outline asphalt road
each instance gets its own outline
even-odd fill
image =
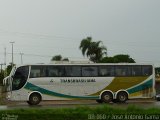
[[[79,106],[96,107],[101,106],[105,104],[106,104],[106,103],[100,104],[98,103],[94,100],[76,100],[72,101],[42,101],[39,105],[35,106],[31,106],[29,105],[25,102],[14,102],[6,101],[7,105],[2,105],[0,106],[0,110],[13,109],[17,109],[24,108],[22,109],[35,108],[43,109],[50,108],[75,108]],[[152,107],[160,108],[160,101],[152,100],[129,100],[125,103],[107,103],[107,104],[111,107],[115,107],[124,108],[124,109],[128,107],[128,106],[135,105],[135,106],[147,109],[148,108],[154,108]]]

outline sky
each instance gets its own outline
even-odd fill
[[[60,54],[64,57],[68,57],[70,59],[79,60],[86,59],[86,57],[83,57],[81,52],[79,49],[80,41],[85,38],[89,36],[95,41],[101,40],[107,48],[108,56],[113,56],[117,54],[127,54],[129,55],[138,62],[143,62],[152,63],[156,66],[160,66],[160,0],[0,0],[0,63],[4,63],[4,50],[6,47],[7,55],[7,65],[11,60],[11,53],[12,51],[10,42],[14,41],[14,63],[19,64],[21,63],[21,58],[20,53],[24,53],[23,58],[23,64],[34,63],[49,63],[53,55],[54,56]]]

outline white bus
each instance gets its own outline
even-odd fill
[[[114,101],[124,102],[129,99],[140,98],[151,98],[155,97],[155,76],[154,69],[153,65],[149,64],[138,64],[134,63],[132,64],[128,63],[110,64],[102,64],[98,63],[86,64],[72,64],[70,63],[66,64],[51,64],[45,65],[41,64],[33,65],[14,66],[9,76],[4,79],[4,83],[7,93],[7,99],[14,101],[25,101],[31,105],[35,105],[39,104],[43,100],[62,100],[85,99],[93,99],[100,103],[104,102],[107,103]]]

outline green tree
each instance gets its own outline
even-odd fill
[[[67,58],[63,58],[62,62],[63,61],[69,61],[69,59]]]
[[[69,59],[68,58],[64,58],[60,55],[56,55],[52,57],[51,61],[69,61]]]
[[[52,57],[51,61],[61,61],[62,60],[62,56],[60,55],[56,55]]]
[[[9,75],[12,69],[12,64],[11,62],[8,66],[7,64],[7,67],[4,71],[3,69],[1,73],[0,71],[0,84],[4,83],[3,82],[3,80],[5,76],[4,77],[4,72],[7,71],[7,77]],[[15,64],[14,63],[14,65],[15,65]]]
[[[9,75],[12,69],[12,63],[11,63],[7,66],[6,70],[7,68],[7,75]],[[14,63],[14,65],[15,65],[15,64]]]
[[[115,62],[118,60],[114,59],[114,57],[105,57],[99,62],[104,63],[117,63]]]
[[[103,63],[135,63],[135,60],[131,58],[130,57],[129,55],[119,54],[120,55],[116,55],[112,57],[105,57],[100,61]]]
[[[79,49],[81,49],[82,53],[83,56],[87,55],[85,56],[89,57],[90,60],[94,62],[99,62],[101,61],[103,57],[107,55],[107,48],[103,45],[102,41],[98,41],[96,42],[92,41],[92,38],[90,37],[86,37],[88,38],[83,39],[80,44]]]
[[[156,67],[155,70],[155,72],[156,78],[160,78],[160,67]]]
[[[4,72],[3,69],[0,73],[0,85],[4,84],[3,83],[4,76]]]

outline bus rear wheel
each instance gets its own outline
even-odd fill
[[[103,103],[103,102],[101,99],[97,99],[96,102],[99,103]]]
[[[101,99],[104,103],[108,103],[112,101],[113,100],[113,96],[111,92],[104,92],[103,94],[102,92]]]
[[[120,92],[117,94],[117,98],[118,102],[122,102],[122,103],[127,101],[128,99],[128,94],[125,92]]]
[[[38,105],[40,103],[41,99],[41,95],[37,93],[32,93],[29,98],[28,104],[33,105]]]

